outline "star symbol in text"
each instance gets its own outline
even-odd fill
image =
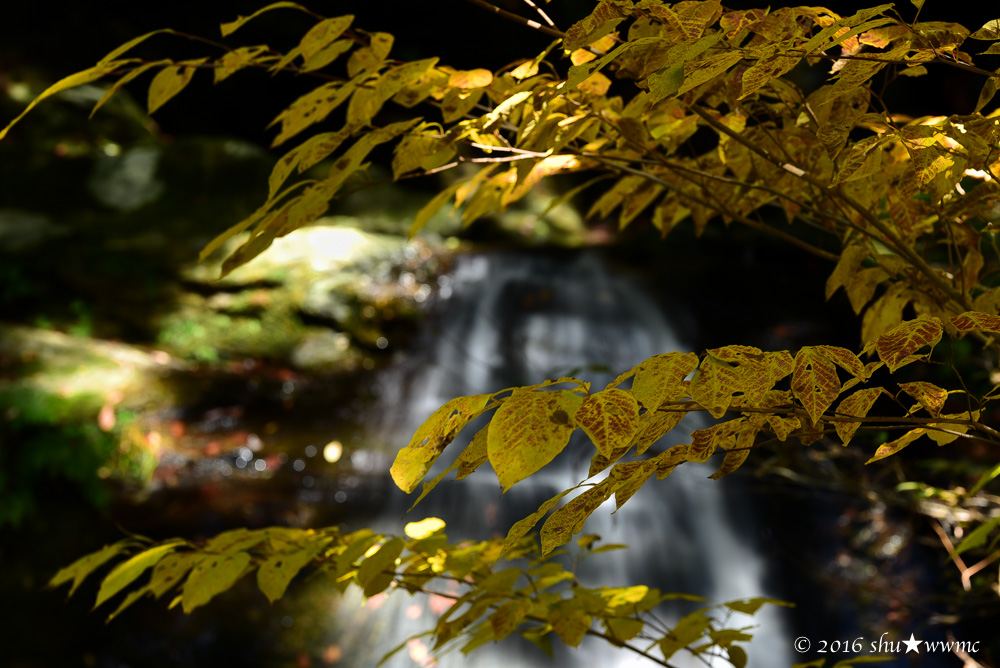
[[[912,632],[910,638],[911,639],[902,641],[907,647],[906,654],[912,651],[919,654],[919,649],[920,641],[915,638]]]

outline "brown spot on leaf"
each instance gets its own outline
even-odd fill
[[[556,411],[549,416],[550,421],[556,424],[565,425],[569,424],[569,417],[568,413],[564,410],[561,409]]]

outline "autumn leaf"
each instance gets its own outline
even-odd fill
[[[523,391],[514,393],[497,411],[492,420],[487,440],[489,459],[505,492],[513,485],[536,472],[555,458],[567,444],[572,433],[578,425],[576,415],[583,402],[579,396],[569,391]]]

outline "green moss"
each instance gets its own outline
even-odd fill
[[[193,306],[166,316],[162,322],[158,342],[179,357],[201,363],[213,364],[227,358],[246,357],[257,357],[273,359],[286,359],[305,334],[305,328],[290,307],[275,304],[270,308],[264,309],[257,316],[214,312]],[[250,297],[238,297],[237,303],[245,306],[250,303]],[[240,308],[238,312],[250,312]]]
[[[0,525],[8,524],[19,525],[31,516],[41,496],[64,488],[68,484],[77,490],[85,500],[100,508],[108,504],[112,494],[100,477],[113,477],[129,482],[145,481],[152,472],[152,455],[147,451],[138,452],[133,448],[121,448],[122,432],[135,417],[123,411],[116,416],[116,428],[106,432],[99,428],[95,419],[101,399],[93,395],[78,395],[68,398],[29,387],[17,386],[0,391],[0,440],[5,444],[0,450]],[[108,475],[98,475],[103,468]]]

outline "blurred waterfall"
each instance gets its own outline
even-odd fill
[[[596,252],[570,254],[495,253],[461,256],[453,273],[442,280],[436,312],[415,351],[380,375],[378,386],[381,438],[399,448],[430,413],[454,396],[488,392],[565,375],[587,378],[599,390],[620,372],[657,353],[686,349],[658,304],[637,283],[611,272]],[[583,532],[600,534],[602,543],[626,543],[631,548],[593,557],[582,575],[588,585],[648,584],[664,591],[703,595],[713,602],[776,594],[767,587],[767,566],[754,545],[758,524],[746,499],[726,500],[726,483],[706,479],[713,469],[683,464],[665,481],[652,480],[615,515],[612,502],[592,515]],[[440,485],[405,521],[436,515],[446,520],[451,539],[504,535],[511,524],[534,511],[542,501],[585,478],[593,448],[580,433],[557,460],[501,497],[499,484],[487,465],[464,481]],[[344,647],[351,666],[373,665],[381,655],[411,634],[433,627],[434,613],[403,593],[395,593],[370,617],[383,619],[378,630],[342,611],[359,609],[360,599],[345,601],[338,624],[356,628],[354,648]],[[456,650],[440,659],[439,666],[645,666],[653,663],[589,638],[577,649],[560,648],[554,665],[536,648],[518,639],[484,647],[466,657]],[[751,666],[790,665],[789,641],[780,609],[767,606],[756,618],[734,620],[731,626],[760,626],[748,648]],[[400,532],[402,514],[411,502],[398,493],[383,513],[385,531]],[[424,646],[415,644],[385,664],[393,668],[420,666]],[[477,430],[474,423],[450,448],[431,476],[448,464]],[[680,443],[700,424],[686,421],[653,449]],[[360,658],[364,641],[378,641],[369,658]],[[690,656],[682,652],[670,660],[672,665],[683,666]],[[669,622],[678,613],[668,608],[661,615]]]

